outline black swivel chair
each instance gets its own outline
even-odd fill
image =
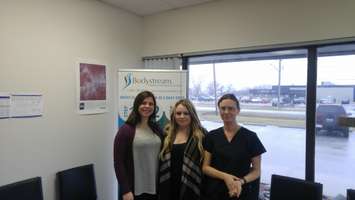
[[[348,189],[347,192],[347,200],[355,200],[355,190],[353,189]]]
[[[0,200],[43,200],[43,196],[42,185],[41,177],[37,177],[33,178],[24,180],[14,183],[6,185],[0,187]]]
[[[322,200],[322,184],[318,183],[311,182],[300,179],[277,175],[272,175],[270,194],[270,200]]]
[[[90,165],[81,166],[66,170],[57,173],[57,177],[59,185],[59,200],[96,200],[97,198],[96,187],[96,183],[94,173],[94,168],[93,164],[88,164]]]

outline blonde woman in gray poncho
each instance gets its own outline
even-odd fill
[[[202,142],[205,132],[201,125],[193,105],[189,100],[184,99],[177,102],[173,108],[171,113],[170,122],[167,126],[165,133],[165,137],[160,155],[158,195],[160,200],[200,200],[200,191],[202,178],[202,174],[203,146]]]

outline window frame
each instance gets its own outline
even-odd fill
[[[307,60],[307,65],[306,104],[306,140],[305,151],[306,155],[305,164],[305,180],[315,182],[315,154],[316,142],[315,144],[316,136],[316,108],[317,86],[317,60],[319,56],[335,55],[330,52],[325,52],[319,53],[318,49],[322,47],[330,47],[336,45],[344,45],[355,44],[355,38],[349,38],[347,39],[342,39],[328,40],[315,42],[311,42],[308,44],[292,44],[278,45],[282,47],[259,47],[248,49],[237,49],[233,51],[225,52],[213,52],[189,54],[181,54],[182,58],[182,69],[187,70],[190,63],[189,59],[196,57],[207,56],[212,56],[234,54],[245,54],[262,53],[275,51],[292,50],[307,49],[307,54],[306,56]],[[337,52],[337,55],[343,55],[348,54],[351,52],[355,54],[355,50],[346,52]],[[190,87],[187,85],[187,89]]]

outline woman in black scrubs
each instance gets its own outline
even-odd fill
[[[233,199],[244,200],[255,200],[252,199],[251,188],[250,183],[260,177],[261,167],[261,153],[267,152],[255,133],[241,126],[237,123],[236,118],[240,111],[240,107],[239,102],[233,94],[225,94],[219,99],[218,103],[221,119],[223,120],[224,126],[211,131],[205,138],[204,145],[204,152],[203,171],[206,176],[206,184],[204,188],[204,199],[209,200],[229,200]]]
[[[184,99],[177,102],[174,107],[171,114],[171,120],[167,127],[165,132],[166,136],[164,140],[162,150],[160,154],[159,178],[158,195],[160,200],[200,200],[200,190],[202,178],[202,170],[203,146],[202,142],[204,135],[204,131],[202,128],[194,107],[192,103],[186,99]]]

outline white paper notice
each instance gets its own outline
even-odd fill
[[[40,94],[12,94],[11,97],[11,117],[34,117],[41,116],[43,113],[43,96]]]
[[[10,95],[6,95],[0,94],[0,119],[5,118],[9,118],[10,116]]]

